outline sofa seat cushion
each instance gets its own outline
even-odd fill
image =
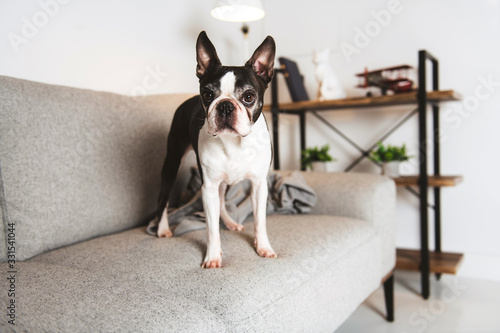
[[[247,223],[243,232],[221,231],[223,258],[223,269],[200,269],[206,246],[206,232],[202,230],[171,239],[161,239],[147,235],[144,228],[137,228],[58,249],[17,264],[18,276],[16,296],[18,327],[31,331],[58,331],[62,332],[117,331],[151,332],[164,331],[309,331],[332,331],[342,323],[370,293],[380,285],[382,274],[380,265],[381,261],[380,239],[375,229],[366,222],[349,218],[318,215],[274,215],[268,217],[268,231],[271,242],[278,255],[277,259],[258,258],[253,246],[253,223]],[[0,288],[5,291],[7,281],[2,279]],[[7,305],[2,297],[2,308]]]

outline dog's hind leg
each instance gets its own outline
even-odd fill
[[[243,231],[244,229],[243,225],[240,224],[234,221],[228,213],[225,204],[225,196],[227,188],[227,184],[223,182],[222,182],[219,189],[220,205],[220,217],[224,224],[229,230],[234,231]]]
[[[175,181],[182,158],[182,154],[178,152],[173,152],[169,147],[167,150],[167,155],[163,166],[160,194],[158,198],[158,206],[157,217],[159,222],[157,235],[160,237],[172,237],[172,233],[169,227],[168,216],[167,209],[168,211],[168,203],[171,191]]]
[[[163,211],[159,220],[158,230],[157,234],[159,238],[166,237],[172,237],[173,235],[169,227],[168,216],[168,202],[163,210]]]
[[[165,161],[162,169],[160,193],[158,199],[158,205],[157,216],[159,223],[157,233],[158,237],[172,237],[172,233],[169,227],[168,216],[167,212],[170,195],[172,189],[183,157],[190,146],[189,142],[186,140],[180,140],[181,142],[175,140],[172,138],[179,138],[179,136],[175,136],[176,127],[172,126],[171,132],[169,135],[167,146],[167,152]]]

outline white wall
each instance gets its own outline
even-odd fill
[[[267,16],[264,20],[250,24],[252,49],[269,33],[277,40],[278,56],[286,56],[297,61],[304,76],[310,96],[316,96],[312,50],[331,47],[331,62],[349,96],[361,96],[365,92],[356,88],[354,73],[363,71],[366,66],[373,69],[400,64],[417,65],[417,50],[426,49],[440,59],[440,84],[442,89],[455,89],[464,96],[463,102],[446,104],[442,109],[442,173],[464,175],[466,181],[457,187],[443,189],[443,250],[464,252],[466,256],[460,275],[500,281],[500,220],[495,210],[499,202],[500,175],[496,170],[500,162],[495,145],[500,141],[500,61],[500,1],[432,0],[308,1],[265,0]],[[206,30],[217,48],[221,59],[225,64],[242,64],[242,42],[238,24],[217,21],[208,15],[213,1],[118,0],[36,0],[16,1],[0,0],[0,74],[44,82],[133,95],[196,91],[194,42],[200,30]],[[325,116],[353,138],[362,148],[367,148],[411,109],[398,107],[357,111],[325,112]],[[398,246],[417,248],[419,243],[418,228],[418,200],[403,190],[398,191]],[[329,143],[338,162],[333,165],[334,170],[342,170],[357,156],[357,152],[313,118],[308,117],[307,142],[309,146]],[[298,120],[283,115],[281,139],[282,163],[284,168],[299,168]],[[406,143],[414,155],[418,144],[415,118],[386,141],[392,144]],[[356,44],[357,31],[372,28],[370,41],[364,45]],[[346,43],[357,47],[359,52],[347,58],[339,48]],[[369,162],[363,162],[355,171],[378,172]],[[280,101],[290,100],[281,78]],[[415,160],[405,166],[405,173],[415,173],[417,164]],[[386,18],[377,31],[376,15]],[[387,9],[393,9],[390,19],[382,14]],[[485,87],[485,80],[493,83]]]

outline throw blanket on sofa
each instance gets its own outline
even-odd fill
[[[274,214],[289,214],[308,213],[316,202],[316,195],[313,189],[308,186],[301,174],[297,171],[293,171],[288,174],[284,175],[273,172],[269,174],[267,179],[269,192],[267,207],[267,215]],[[189,182],[186,196],[191,198],[187,203],[169,213],[168,217],[170,226],[177,225],[173,232],[173,236],[179,236],[185,233],[192,231],[206,228],[201,195],[201,178],[197,169],[193,167],[191,180]],[[230,216],[237,222],[241,224],[252,214],[252,209],[250,193],[251,187],[251,183],[248,179],[236,184],[228,187],[225,198],[226,208]],[[157,234],[158,221],[156,218],[147,226],[147,233],[153,235]]]

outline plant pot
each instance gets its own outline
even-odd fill
[[[326,162],[316,161],[311,163],[311,167],[312,171],[317,172],[327,172],[327,164]]]
[[[399,177],[399,170],[400,162],[398,161],[394,161],[390,162],[387,162],[383,163],[382,168],[382,175],[389,176],[387,177],[395,178]]]

